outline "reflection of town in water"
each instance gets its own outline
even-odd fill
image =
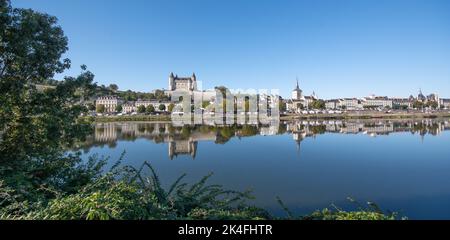
[[[135,122],[113,123],[99,123],[95,125],[94,134],[88,137],[87,141],[83,144],[81,148],[87,151],[92,147],[108,145],[113,148],[118,140],[125,141],[133,141],[137,139],[147,139],[157,144],[162,143],[168,144],[168,155],[170,159],[175,158],[180,155],[189,155],[194,159],[198,150],[198,142],[205,141],[213,142],[217,144],[226,144],[231,138],[240,138],[261,135],[267,136],[274,135],[290,134],[295,142],[299,145],[303,139],[327,133],[350,134],[365,134],[370,137],[375,137],[379,135],[387,135],[392,133],[407,132],[418,135],[422,137],[428,134],[433,135],[437,135],[446,130],[450,130],[450,120],[425,119],[423,120],[316,120],[285,122],[274,122],[270,124],[260,125],[240,125],[236,124],[232,125],[215,126],[209,125],[195,125],[175,126],[170,123],[153,123]]]

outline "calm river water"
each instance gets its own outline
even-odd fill
[[[146,160],[154,166],[163,182],[167,186],[174,182],[181,174],[188,173],[186,181],[193,182],[210,173],[214,173],[209,183],[220,184],[229,189],[238,190],[251,189],[256,198],[252,203],[282,217],[284,213],[276,200],[277,195],[281,198],[291,211],[297,214],[303,214],[335,204],[340,207],[354,210],[355,204],[348,202],[347,197],[351,197],[364,204],[368,201],[376,202],[383,210],[396,211],[412,219],[450,219],[450,120],[415,120],[393,121],[375,120],[281,122],[278,125],[219,127],[212,126],[176,127],[168,123],[145,123],[133,122],[96,124],[94,133],[81,148],[85,157],[96,154],[110,157],[110,166],[126,151],[123,164],[139,167]]]

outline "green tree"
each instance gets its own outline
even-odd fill
[[[160,111],[165,111],[166,107],[164,104],[160,104],[158,108]]]
[[[13,9],[8,1],[1,0],[0,5],[0,130],[1,135],[0,146],[0,167],[1,191],[6,188],[16,190],[14,198],[20,199],[21,205],[31,205],[37,202],[44,202],[49,198],[54,197],[56,192],[68,193],[77,191],[81,186],[87,183],[98,173],[92,164],[88,166],[82,163],[80,157],[73,153],[65,154],[66,149],[76,142],[83,141],[92,130],[91,125],[78,118],[81,114],[87,112],[87,108],[80,103],[92,96],[96,86],[92,83],[94,75],[83,66],[81,74],[76,77],[66,77],[54,87],[40,90],[36,86],[62,72],[70,67],[70,60],[61,58],[67,49],[67,40],[55,17],[28,9]],[[3,212],[8,202],[3,200],[3,194],[1,206]]]
[[[92,103],[88,103],[87,106],[87,107],[89,111],[93,111],[96,110],[96,106]]]
[[[286,103],[280,99],[279,102],[279,111],[281,112],[285,112],[287,110],[286,107]]]
[[[139,107],[138,105],[137,112],[140,113],[145,113],[146,111],[146,107],[144,105],[140,105]]]
[[[115,109],[117,113],[118,112],[122,112],[123,108],[121,104],[118,104]]]
[[[312,109],[325,109],[326,105],[325,107],[325,102],[322,100],[314,100],[313,102],[309,104],[309,108]]]
[[[100,104],[96,106],[96,112],[100,113],[104,113],[106,110],[105,106],[102,104]]]
[[[154,106],[150,104],[150,106],[149,104],[146,108],[146,113],[148,114],[152,114],[156,111],[155,110]]]
[[[118,85],[114,84],[110,84],[108,88],[112,91],[114,92],[118,91],[119,88]]]
[[[414,100],[413,107],[413,108],[417,109],[421,109],[425,107],[425,104],[421,101],[416,100],[415,102]]]
[[[433,109],[437,109],[439,105],[436,101],[428,101],[426,105],[426,106],[431,108]]]
[[[168,107],[168,111],[171,112],[172,112],[175,106],[173,103],[170,103]]]

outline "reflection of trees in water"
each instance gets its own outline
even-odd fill
[[[326,131],[326,125],[319,125],[315,126],[311,126],[310,128],[310,131],[314,134],[324,134]]]
[[[266,133],[271,126],[257,125],[238,125],[238,124],[222,126],[204,125],[196,125],[174,126],[168,123],[108,123],[106,124],[100,124],[95,127],[95,137],[90,137],[81,148],[86,149],[93,146],[100,146],[106,144],[111,147],[115,147],[114,142],[118,140],[133,141],[138,138],[143,138],[151,140],[157,143],[162,143],[181,140],[196,141],[200,139],[203,141],[212,141],[218,144],[224,144],[234,137],[249,137]],[[436,135],[444,130],[449,129],[448,122],[436,120],[405,121],[379,120],[331,121],[319,121],[315,120],[310,122],[287,122],[276,125],[268,135],[278,135],[288,133],[294,135],[295,140],[300,141],[305,138],[329,132],[346,133],[366,133],[371,136],[380,135],[387,135],[393,132],[410,132],[414,134],[418,133],[423,136],[427,134]]]
[[[430,134],[434,136],[438,135],[440,131],[440,127],[438,123],[431,123],[427,124],[427,123],[420,122],[412,125],[411,131],[413,134],[417,133],[422,136],[427,135],[425,134]]]

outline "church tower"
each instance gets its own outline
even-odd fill
[[[297,79],[297,83],[296,87],[292,92],[292,97],[291,95],[292,100],[300,100],[302,96],[302,91],[299,87],[298,78]]]

